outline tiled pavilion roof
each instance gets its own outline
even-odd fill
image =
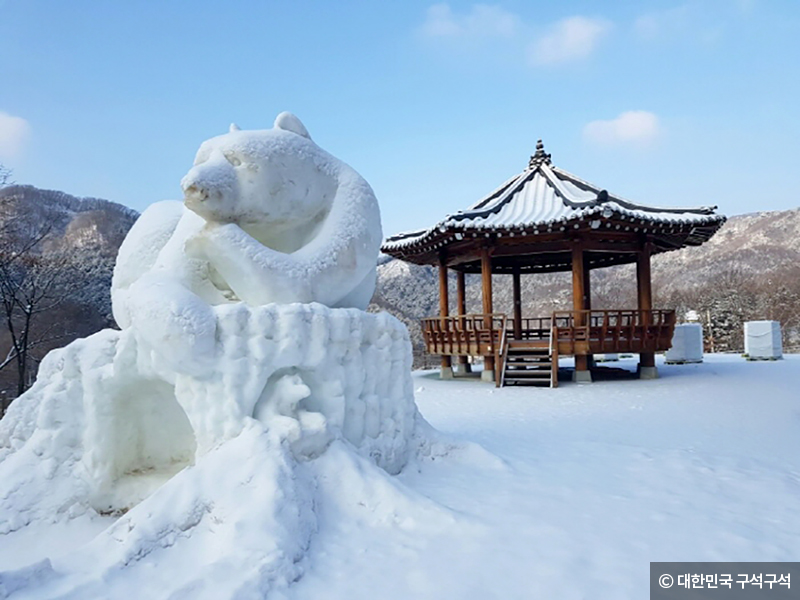
[[[680,208],[660,208],[637,204],[614,195],[553,165],[540,140],[526,170],[509,180],[466,210],[449,215],[430,228],[415,232],[398,234],[388,238],[382,248],[383,252],[418,264],[434,264],[440,250],[468,238],[505,238],[564,232],[588,228],[594,237],[601,237],[604,230],[614,233],[621,231],[637,236],[647,235],[655,244],[654,252],[701,244],[708,240],[725,221],[725,217],[715,213],[716,207]],[[631,261],[613,259],[609,264]]]

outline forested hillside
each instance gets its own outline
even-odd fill
[[[118,204],[95,198],[79,198],[57,191],[43,190],[30,186],[11,185],[0,189],[0,297],[3,311],[0,337],[0,406],[33,382],[40,361],[49,350],[113,324],[109,290],[115,257],[119,246],[138,215],[135,211]]]

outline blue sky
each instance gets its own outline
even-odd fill
[[[672,206],[718,204],[724,214],[799,207],[794,184],[800,158],[800,4],[794,0],[711,0],[616,2],[538,2],[515,0],[496,3],[403,1],[277,2],[0,0],[0,162],[13,169],[15,181],[80,195],[104,197],[141,210],[156,200],[180,197],[179,183],[202,140],[224,132],[233,120],[243,128],[267,128],[283,109],[297,113],[319,145],[355,167],[374,187],[382,206],[385,234],[429,226],[449,212],[465,208],[524,167],[540,136],[555,164],[613,192],[642,203]]]

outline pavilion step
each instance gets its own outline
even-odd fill
[[[530,364],[506,364],[506,372],[549,372],[553,366],[550,362],[545,364],[538,364],[534,365]]]
[[[510,377],[516,379],[549,379],[551,374],[550,370],[515,370],[506,372],[506,378]]]
[[[513,344],[509,346],[509,354],[532,355],[549,355],[549,349],[545,348],[514,347]]]
[[[538,348],[514,347],[513,341],[508,349],[504,374],[504,383],[508,385],[521,385],[551,387],[552,383],[552,377],[553,369],[552,358],[548,349]]]
[[[550,387],[551,383],[550,378],[533,379],[523,378],[510,377],[506,376],[504,383],[507,385],[522,385],[529,386]]]
[[[525,348],[516,348],[513,346],[508,347],[508,354],[511,355],[536,356],[549,356],[549,349]]]
[[[540,357],[523,357],[507,356],[507,365],[534,366],[549,366],[552,362],[550,356]]]

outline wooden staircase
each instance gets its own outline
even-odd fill
[[[523,385],[549,387],[557,387],[558,383],[557,377],[558,369],[557,355],[547,346],[533,345],[525,341],[508,340],[504,355],[501,385]]]

